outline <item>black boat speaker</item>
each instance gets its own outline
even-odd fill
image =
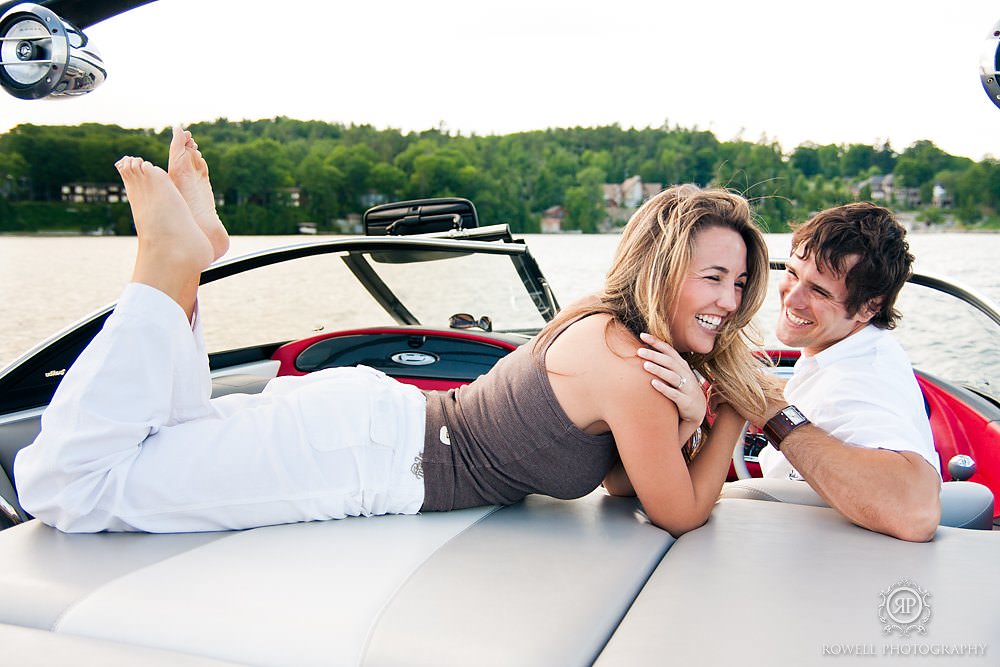
[[[983,87],[993,104],[1000,108],[1000,82],[998,78],[1000,74],[1000,21],[997,20],[987,38],[980,59],[980,76]]]
[[[31,3],[20,3],[7,10],[0,18],[0,86],[15,97],[26,100],[75,96],[88,93],[104,82],[106,75],[103,60],[83,32],[44,6]]]

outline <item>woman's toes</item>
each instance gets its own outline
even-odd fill
[[[142,171],[148,174],[161,174],[166,175],[166,172],[160,167],[150,162],[144,160],[141,165]]]
[[[137,170],[137,162],[141,163],[141,159],[130,156],[125,156],[115,163],[115,166],[123,178],[129,178],[133,176]]]

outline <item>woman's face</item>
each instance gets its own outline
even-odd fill
[[[716,337],[726,320],[738,310],[748,278],[746,263],[747,249],[741,235],[731,228],[714,226],[702,230],[695,236],[692,260],[677,299],[670,326],[674,348],[679,352],[711,353]]]

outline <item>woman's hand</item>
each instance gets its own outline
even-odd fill
[[[705,417],[707,401],[700,379],[676,350],[666,343],[644,332],[640,338],[653,349],[640,348],[636,355],[645,360],[644,367],[646,371],[653,375],[652,384],[659,392],[676,404],[681,421],[694,424],[695,429],[701,424]]]

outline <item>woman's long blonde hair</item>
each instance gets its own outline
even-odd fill
[[[637,337],[643,330],[672,345],[670,324],[680,290],[688,274],[698,232],[711,227],[729,228],[740,234],[747,248],[747,279],[739,309],[723,323],[712,351],[706,354],[690,353],[683,355],[687,362],[713,385],[713,390],[741,413],[761,413],[766,403],[759,372],[763,363],[754,353],[761,343],[750,321],[761,306],[767,289],[768,259],[765,241],[754,221],[748,202],[741,196],[722,189],[703,189],[689,184],[670,187],[648,200],[633,215],[626,226],[597,302],[561,311],[543,330],[535,341],[535,349],[540,350],[566,323],[589,314],[607,313]]]

